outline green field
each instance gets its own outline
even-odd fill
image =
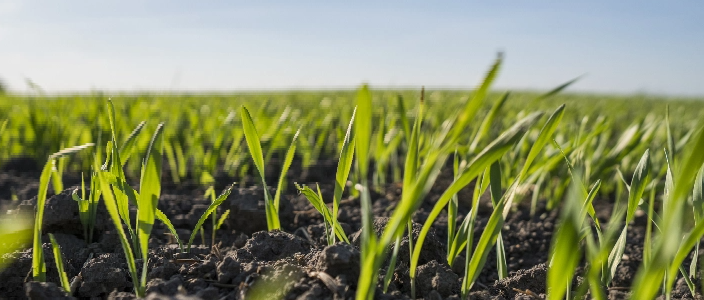
[[[282,189],[293,184],[279,174],[289,159],[306,171],[324,161],[341,159],[334,182],[334,199],[326,199],[313,188],[301,190],[323,216],[329,244],[348,239],[337,222],[338,206],[343,196],[359,199],[362,214],[360,274],[356,294],[359,298],[373,298],[377,284],[385,288],[387,278],[374,283],[384,265],[385,258],[397,255],[386,251],[390,245],[398,245],[414,213],[429,194],[439,195],[417,240],[420,245],[434,220],[441,212],[456,221],[459,203],[472,203],[467,217],[447,225],[447,260],[443,264],[465,264],[460,296],[468,296],[485,265],[498,265],[498,278],[508,277],[502,229],[505,218],[519,210],[559,210],[560,217],[551,242],[546,283],[549,300],[589,292],[592,299],[604,299],[627,245],[627,233],[637,216],[645,216],[642,260],[631,285],[633,299],[650,299],[661,293],[669,297],[677,279],[685,277],[692,294],[701,294],[696,285],[702,279],[698,262],[699,241],[704,234],[704,204],[702,168],[704,161],[704,99],[641,95],[613,95],[561,92],[557,93],[486,91],[491,80],[477,90],[376,90],[255,92],[224,94],[97,94],[52,96],[0,95],[0,162],[26,157],[40,165],[56,162],[42,173],[39,204],[48,184],[57,193],[65,189],[62,178],[85,174],[86,185],[99,189],[116,225],[131,224],[121,233],[126,258],[145,255],[151,227],[160,216],[154,215],[161,188],[188,182],[210,188],[217,178],[227,178],[241,186],[262,185],[276,187],[276,194],[263,193],[269,229],[279,229],[286,224],[278,225],[279,196],[297,192]],[[401,183],[404,190],[381,236],[373,235],[370,191],[382,192],[393,183]],[[421,247],[416,245],[410,248],[411,297],[416,294],[415,271]],[[453,174],[455,180],[440,192],[430,190],[439,174]],[[478,216],[480,194],[490,195],[494,209],[490,215]],[[147,275],[141,279],[132,262],[130,266],[136,295],[143,295]],[[139,220],[133,226],[122,213],[130,205],[139,207]],[[59,150],[90,143],[96,145],[72,154],[51,156]],[[598,219],[595,207],[606,203],[612,207],[610,217]],[[457,192],[469,189],[473,198],[458,202]],[[571,286],[578,265],[581,284]],[[141,182],[139,193],[123,184]],[[115,106],[112,128],[108,100]],[[34,280],[44,279],[38,270],[36,262]],[[16,231],[8,225],[4,227],[5,235]],[[496,250],[497,261],[486,260]],[[476,221],[485,220],[481,229]]]

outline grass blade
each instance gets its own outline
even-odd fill
[[[261,178],[262,182],[265,182],[264,167],[264,163],[263,154],[258,134],[256,128],[249,112],[243,105],[241,109],[243,128],[245,134],[245,138],[252,158]]]
[[[296,149],[296,143],[298,136],[300,132],[300,129],[298,129],[295,134],[287,152],[285,158],[282,168],[274,198],[274,205],[277,211],[279,211],[279,206],[281,194],[283,190],[286,175],[290,167],[294,157]]]
[[[633,284],[633,291],[632,298],[637,299],[647,299],[654,298],[660,288],[666,273],[669,275],[665,287],[671,286],[674,281],[676,273],[681,262],[680,258],[685,257],[704,233],[704,222],[697,224],[684,241],[680,240],[683,226],[682,221],[682,207],[688,193],[692,188],[697,173],[704,162],[704,129],[700,127],[693,139],[688,143],[683,160],[676,172],[673,182],[674,186],[668,196],[667,203],[663,206],[664,212],[662,218],[662,231],[668,234],[661,234],[654,247],[651,262],[639,269]]]
[[[499,52],[495,61],[479,86],[473,93],[470,100],[465,105],[465,106],[457,117],[455,124],[448,134],[451,140],[455,140],[465,131],[468,124],[474,117],[483,104],[489,89],[499,72],[503,59],[503,54]]]
[[[65,271],[64,272],[63,259],[60,247],[55,238],[53,234],[48,233],[51,243],[56,265],[58,272],[59,277],[61,286],[66,293],[71,293],[71,290],[68,278]]]
[[[399,250],[402,237],[400,235],[396,240],[394,244],[393,252],[392,253],[387,271],[384,277],[383,284],[383,292],[386,294],[390,283],[393,278],[394,273],[397,261],[398,255]]]
[[[675,157],[676,149],[674,140],[669,119],[669,105],[667,105],[666,108],[666,114],[665,118],[667,138],[667,147],[668,151],[671,155],[670,159],[672,164],[676,163],[675,162]]]
[[[45,203],[47,194],[48,187],[52,172],[52,165],[54,164],[54,160],[50,159],[45,165],[40,176],[40,184],[38,193],[34,229],[33,256],[32,254],[32,272],[34,281],[42,282],[46,281],[46,267],[43,255],[41,236]]]
[[[362,219],[361,264],[360,273],[356,295],[356,299],[372,299],[374,295],[375,280],[377,272],[376,247],[377,241],[376,236],[373,232],[373,214],[372,207],[367,180],[369,160],[369,155],[372,133],[372,97],[367,85],[363,85],[358,91],[356,97],[356,101],[357,105],[354,126],[357,175],[361,182],[359,186],[361,194],[360,198]]]
[[[564,115],[564,109],[566,105],[562,104],[552,113],[545,124],[542,128],[537,139],[533,144],[530,150],[523,167],[520,173],[519,180],[520,182],[526,176],[529,169],[532,163],[548,142],[552,140],[552,137]]]
[[[126,140],[122,145],[119,150],[122,161],[123,166],[133,153],[135,147],[136,141],[137,136],[140,134],[146,123],[145,121],[141,121],[137,126],[131,133]]]
[[[342,198],[342,194],[345,188],[353,162],[355,141],[351,136],[351,131],[353,127],[355,118],[356,110],[354,110],[346,132],[339,159],[336,174],[336,178],[334,192],[332,216],[332,227],[336,229],[339,227],[338,221],[338,212],[340,203]]]
[[[583,77],[583,75],[578,77],[577,77],[559,86],[538,97],[534,100],[532,101],[536,101],[544,99],[554,95],[560,92],[568,87]]]
[[[157,209],[156,208],[155,215],[156,219],[160,220],[164,224],[175,239],[180,248],[181,252],[184,252],[184,247],[182,242],[175,228],[172,224],[168,218],[161,210]]]
[[[227,219],[229,215],[230,211],[229,209],[225,211],[220,217],[215,228],[215,230],[219,230],[224,223]]]
[[[448,205],[447,210],[448,219],[447,226],[447,233],[448,237],[447,242],[447,255],[449,259],[452,254],[452,244],[455,238],[457,215],[458,205],[459,200],[456,193],[451,199]],[[454,153],[453,168],[453,178],[456,180],[459,175],[459,160],[460,160],[457,149]]]
[[[523,119],[500,135],[496,140],[489,145],[468,164],[457,179],[446,189],[434,206],[422,228],[418,237],[416,250],[414,252],[411,261],[411,277],[415,276],[415,271],[425,237],[430,229],[434,221],[454,195],[467,185],[493,163],[506,153],[523,135],[531,125],[536,122],[540,114],[532,114]],[[503,210],[504,203],[500,206]]]
[[[482,122],[473,139],[469,149],[469,153],[474,153],[476,150],[479,144],[488,134],[491,126],[500,109],[501,109],[511,93],[506,92],[493,106]]]
[[[320,195],[308,187],[296,185],[299,192],[303,194],[314,207],[323,217],[326,224],[332,228],[334,228],[335,235],[341,240],[349,244],[349,240],[341,226],[338,222],[333,222],[333,216],[331,211],[329,207],[325,204]],[[333,238],[328,240],[333,241]]]
[[[161,189],[161,183],[162,163],[164,138],[163,137],[163,124],[159,124],[150,143],[143,165],[140,183],[140,197],[138,198],[137,227],[139,242],[143,261],[144,261],[141,281],[141,286],[146,286],[147,274],[148,247],[149,239],[155,220],[156,211]]]
[[[650,161],[649,150],[646,150],[639,162],[634,173],[630,186],[627,215],[626,220],[629,224],[635,217],[635,213],[639,205],[646,186],[648,183],[650,176]]]
[[[402,96],[399,95],[397,98],[397,108],[399,116],[401,120],[402,127],[405,135],[408,137],[411,135],[411,127],[407,117],[407,111],[405,107],[404,101]]]
[[[507,199],[504,196],[497,204],[488,221],[469,262],[465,270],[465,281],[463,281],[462,291],[463,297],[466,297],[471,289],[485,263],[489,253],[489,249],[495,244],[504,222],[503,213],[503,209]]]
[[[580,202],[580,188],[577,183],[573,182],[569,195],[563,208],[560,225],[556,234],[554,235],[550,252],[551,259],[549,264],[547,278],[548,300],[562,300],[568,291],[577,266],[581,258],[581,250],[579,244],[581,230],[584,218],[580,216],[581,207]]]
[[[453,240],[450,244],[450,249],[448,257],[448,265],[453,266],[458,256],[465,247],[472,248],[474,233],[475,223],[478,213],[480,196],[485,192],[488,187],[489,178],[489,169],[486,169],[481,177],[478,178],[479,184],[475,186],[472,202],[472,206],[470,211],[461,224]]]
[[[275,205],[270,198],[265,178],[264,167],[264,160],[260,140],[256,128],[249,112],[244,105],[241,109],[243,128],[246,140],[250,154],[258,171],[263,185],[265,201],[265,208],[268,230],[280,229],[280,222],[278,216],[278,211]]]
[[[367,178],[369,161],[369,152],[371,148],[372,126],[372,97],[368,85],[363,85],[358,91],[356,97],[357,106],[355,110],[355,123],[354,121],[355,138],[357,157],[357,167],[361,177],[363,179]]]
[[[495,208],[498,204],[501,198],[502,191],[501,184],[501,170],[499,161],[498,160],[492,164],[490,168],[490,189],[492,202]],[[499,280],[500,280],[508,276],[508,274],[505,249],[501,233],[499,230],[496,245],[497,261],[496,261]]]

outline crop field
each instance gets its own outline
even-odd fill
[[[0,299],[558,299],[702,299],[704,276],[700,245],[704,226],[704,99],[569,93],[570,81],[546,92],[505,92],[491,87],[502,65],[499,57],[474,90],[381,90],[363,85],[356,90],[185,94],[0,95]]]

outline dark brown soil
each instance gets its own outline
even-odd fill
[[[283,231],[267,232],[263,204],[263,188],[256,186],[235,188],[226,202],[218,210],[218,214],[231,210],[228,221],[217,233],[215,247],[211,247],[211,224],[206,221],[204,237],[198,236],[190,253],[181,253],[165,226],[158,221],[151,237],[147,293],[149,299],[241,299],[263,292],[276,293],[284,299],[353,299],[359,273],[360,254],[357,241],[361,220],[359,200],[346,195],[340,208],[339,220],[353,243],[327,246],[321,216],[303,196],[296,193],[293,182],[312,185],[319,182],[325,200],[332,199],[335,162],[326,161],[304,172],[295,166],[289,174],[289,184],[282,198],[280,217]],[[72,297],[83,299],[133,299],[132,280],[127,269],[122,248],[104,207],[100,206],[94,240],[86,243],[76,205],[69,189],[47,199],[43,233],[53,233],[61,246],[66,270],[74,290]],[[535,216],[529,215],[526,205],[531,195],[525,195],[526,203],[518,205],[506,221],[502,232],[508,261],[509,277],[498,281],[495,253],[490,254],[471,295],[471,299],[537,299],[545,296],[548,253],[559,212],[546,210],[541,204]],[[424,244],[418,271],[417,297],[427,299],[459,299],[463,271],[461,266],[450,267],[445,260],[447,217],[443,212]],[[47,283],[31,282],[31,246],[2,258],[15,260],[0,275],[0,299],[52,299],[71,298],[57,287],[58,277],[50,245],[45,235],[43,248],[47,264]],[[34,213],[38,183],[38,163],[22,158],[5,165],[0,172],[0,209],[10,212],[6,217],[19,218],[22,212]],[[206,189],[191,181],[174,186],[165,175],[159,207],[169,218],[177,229],[180,238],[187,241],[197,221],[210,202],[202,196]],[[609,292],[609,299],[628,298],[627,290],[641,261],[645,219],[641,215],[629,229],[625,254]],[[410,299],[408,237],[399,248],[399,259],[388,293],[382,293],[380,280],[377,299]],[[400,197],[402,186],[390,183],[383,190],[372,193],[376,232],[380,233]],[[413,216],[413,234],[417,233],[443,188],[450,182],[451,176],[443,174],[422,206]],[[484,194],[479,215],[478,238],[491,210],[489,199]],[[471,188],[460,192],[460,222],[468,210]],[[689,291],[681,279],[673,296],[677,299],[690,299]],[[612,207],[607,200],[596,200],[599,216],[608,216]],[[217,178],[216,189],[220,190],[236,180],[221,175]],[[64,178],[67,187],[79,184],[78,178]],[[267,294],[262,299],[269,299],[275,295]],[[379,277],[385,276],[385,266]]]

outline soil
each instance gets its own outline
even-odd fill
[[[319,183],[325,201],[332,198],[336,161],[324,160],[306,171],[295,163],[288,175],[289,183],[282,197],[280,212],[282,231],[267,232],[263,204],[263,189],[256,185],[235,187],[228,199],[217,211],[219,216],[230,208],[229,218],[216,234],[214,246],[210,236],[212,226],[209,220],[204,225],[205,236],[197,235],[190,253],[181,253],[173,237],[162,223],[156,222],[150,242],[147,299],[241,299],[246,298],[279,299],[354,299],[359,271],[360,254],[358,244],[361,221],[359,200],[346,193],[340,208],[339,221],[352,242],[327,245],[322,218],[305,197],[297,193],[293,183],[313,185]],[[80,182],[80,177],[68,175],[64,179],[65,186],[70,188],[48,198],[46,202],[43,233],[53,233],[61,247],[66,272],[71,282],[73,292],[70,296],[56,285],[59,281],[48,237],[43,236],[43,248],[47,264],[47,283],[31,282],[31,243],[22,250],[2,257],[13,261],[0,275],[0,299],[134,299],[132,280],[127,269],[122,248],[104,206],[100,205],[93,240],[87,242],[71,192]],[[490,253],[469,299],[541,299],[545,297],[548,252],[559,214],[556,210],[549,211],[541,204],[532,217],[527,206],[530,198],[528,194],[519,196],[526,199],[511,212],[502,230],[509,272],[508,277],[498,281],[495,252]],[[452,268],[446,263],[447,217],[444,212],[436,221],[423,246],[417,274],[417,297],[425,299],[459,299],[463,270],[460,262]],[[0,171],[0,209],[7,212],[6,218],[22,218],[35,211],[40,165],[28,158],[17,158],[3,165]],[[210,202],[202,196],[206,190],[191,178],[176,186],[165,174],[159,206],[173,223],[181,240],[187,241],[197,221]],[[641,262],[646,219],[640,215],[629,228],[626,251],[608,293],[609,299],[626,299],[629,295],[627,291]],[[376,293],[377,299],[410,299],[408,236],[399,247],[399,259],[387,293],[382,292],[381,279]],[[375,232],[381,232],[400,197],[402,185],[393,183],[372,192]],[[451,182],[451,175],[443,173],[420,208],[413,215],[413,233],[415,237],[444,188]],[[482,195],[476,232],[478,238],[491,211],[488,195]],[[459,193],[460,204],[457,226],[468,211],[472,185]],[[612,207],[607,199],[595,199],[596,210],[602,220],[607,220]],[[692,299],[686,284],[680,278],[673,293],[674,299]],[[215,186],[218,191],[238,180],[219,174]],[[267,174],[279,174],[275,163],[266,170]],[[384,265],[379,275],[382,279],[387,269]],[[268,182],[277,182],[273,175]],[[138,260],[139,270],[144,262]],[[578,271],[576,281],[582,280]]]

